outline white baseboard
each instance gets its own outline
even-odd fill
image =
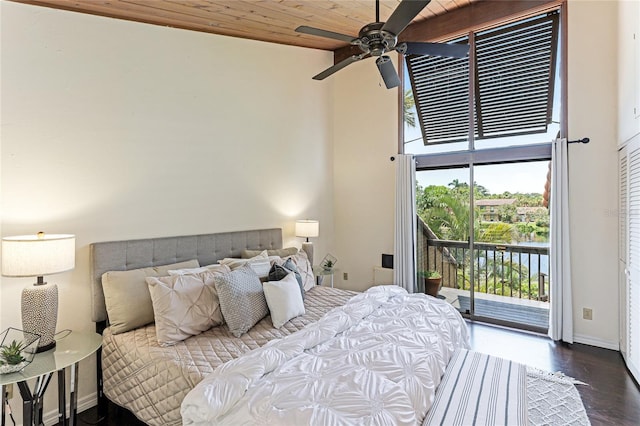
[[[79,413],[93,407],[97,404],[97,391],[91,394],[78,399],[77,413]],[[50,426],[58,424],[58,409],[52,410],[44,414],[43,419],[45,426]],[[67,402],[66,411],[67,416],[69,412],[69,403]]]
[[[613,350],[618,351],[620,350],[619,342],[613,342],[599,339],[589,336],[584,335],[574,334],[574,342]]]

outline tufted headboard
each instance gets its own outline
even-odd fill
[[[210,234],[144,239],[94,243],[90,245],[90,266],[92,297],[92,321],[97,323],[107,321],[107,316],[101,278],[106,271],[121,271],[168,264],[194,259],[198,259],[200,265],[208,265],[226,257],[240,257],[243,249],[277,249],[282,248],[282,230],[278,228]]]

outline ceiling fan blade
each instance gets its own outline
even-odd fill
[[[300,26],[294,30],[297,32],[302,33],[328,38],[334,39],[351,43],[356,37],[334,32],[307,26]]]
[[[429,42],[405,42],[399,44],[396,48],[397,51],[405,55],[418,55],[439,56],[459,58],[463,58],[467,57],[469,50],[469,45],[467,44],[427,43]]]
[[[381,56],[376,60],[376,64],[388,90],[389,89],[399,86],[401,82],[393,64],[392,60],[387,56]]]
[[[313,77],[314,80],[322,80],[340,70],[353,63],[362,59],[367,55],[362,54],[360,55],[354,55],[330,67]]]
[[[397,36],[403,31],[406,27],[418,14],[425,7],[429,4],[431,0],[402,0],[382,28],[383,31],[387,31]]]

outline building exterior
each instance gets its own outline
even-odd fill
[[[475,202],[476,206],[479,210],[481,220],[491,222],[501,221],[501,211],[503,206],[509,206],[513,205],[516,201],[516,199],[482,199]]]

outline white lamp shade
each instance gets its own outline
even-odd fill
[[[303,237],[307,238],[312,237],[318,237],[319,233],[319,222],[316,220],[297,220],[295,226],[295,233],[297,237]]]
[[[13,277],[25,277],[40,276],[68,271],[75,267],[75,235],[65,234],[42,234],[7,237],[2,239],[2,275]]]

